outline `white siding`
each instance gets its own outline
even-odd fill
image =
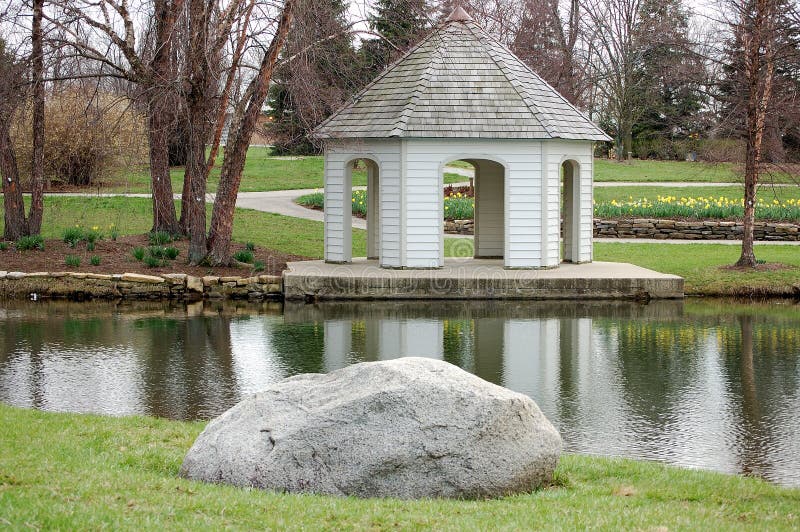
[[[577,162],[576,175],[579,190],[576,195],[579,199],[578,234],[578,254],[576,262],[592,262],[593,203],[593,163],[592,142],[582,141],[547,141],[549,167],[552,181],[557,184],[550,195],[549,208],[550,216],[548,217],[551,261],[555,259],[558,253],[560,244],[559,237],[560,233],[559,226],[561,215],[560,177],[561,165],[564,161],[572,160]]]
[[[541,142],[521,140],[409,139],[407,143],[407,155],[408,159],[406,189],[407,212],[409,229],[407,267],[422,267],[441,266],[443,259],[443,243],[442,232],[443,204],[440,191],[443,169],[446,163],[461,159],[470,160],[483,159],[498,162],[506,168],[505,248],[503,254],[507,267],[535,267],[540,265],[540,235],[542,214],[541,203]],[[412,235],[411,226],[416,228]]]
[[[378,238],[380,262],[382,266],[393,267],[402,267],[402,240],[401,207],[402,203],[401,176],[401,158],[400,141],[392,139],[378,140],[340,141],[327,143],[325,153],[325,260],[331,262],[349,262],[352,256],[351,197],[352,184],[347,168],[349,162],[359,158],[370,159],[378,165],[378,170],[380,234]]]

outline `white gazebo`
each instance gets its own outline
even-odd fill
[[[505,268],[556,268],[561,261],[583,263],[592,261],[593,142],[610,140],[598,127],[458,8],[445,23],[388,69],[315,131],[317,137],[325,140],[325,262],[348,263],[352,260],[352,173],[355,161],[367,161],[368,255],[385,268],[440,268],[444,265],[443,204],[443,174],[447,164],[463,159],[475,167],[475,258],[502,258]]]

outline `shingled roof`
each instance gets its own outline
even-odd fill
[[[491,37],[459,7],[450,18],[358,94],[346,105],[318,127],[313,134],[318,138],[483,138],[506,139],[550,139],[552,138],[609,141],[608,136],[507,49]]]

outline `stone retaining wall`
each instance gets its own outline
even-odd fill
[[[726,221],[679,221],[664,219],[646,219],[604,220],[594,219],[594,236],[608,238],[641,238],[664,239],[705,240],[740,240],[743,232],[743,226],[741,222]],[[761,241],[800,241],[800,226],[792,223],[762,222],[756,222],[754,229],[754,239]]]
[[[54,298],[83,300],[88,299],[168,299],[189,300],[212,299],[246,299],[257,300],[282,298],[282,277],[266,275],[250,277],[225,277],[209,276],[200,278],[183,274],[170,274],[155,276],[130,273],[109,275],[103,274],[64,272],[41,272],[29,273],[0,271],[0,298]]]
[[[636,238],[702,240],[740,240],[743,232],[743,226],[740,222],[726,221],[680,221],[665,219],[640,219],[608,220],[594,219],[594,236],[602,238]],[[765,222],[756,222],[754,232],[755,241],[800,241],[800,225],[791,223]],[[445,221],[445,232],[453,234],[474,234],[474,220],[456,220],[454,221]]]

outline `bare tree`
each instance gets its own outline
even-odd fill
[[[33,153],[31,170],[31,203],[28,224],[28,233],[33,234],[40,234],[43,212],[44,172],[45,115],[44,59],[43,38],[42,27],[44,0],[33,0],[33,11],[31,41],[32,45],[31,62],[33,113],[32,121],[33,137]]]
[[[13,52],[9,50],[5,41],[0,38],[0,174],[2,174],[2,189],[4,197],[4,232],[3,239],[8,240],[15,240],[22,236],[29,234],[16,155],[10,133],[12,121],[20,105],[24,102],[27,93],[26,66]]]
[[[286,0],[274,35],[261,61],[257,75],[251,81],[246,91],[247,98],[244,112],[235,129],[229,137],[218,189],[213,209],[209,239],[209,262],[216,264],[227,264],[230,260],[230,244],[232,236],[234,210],[248,148],[260,114],[268,93],[269,85],[281,50],[285,42],[291,26],[296,0]]]
[[[583,83],[580,75],[577,54],[577,49],[581,32],[580,16],[581,8],[579,0],[571,0],[565,3],[558,0],[526,0],[520,24],[511,46],[512,51],[537,73],[573,104],[577,104],[583,91]],[[562,5],[567,7],[567,14],[562,16]]]
[[[742,252],[736,266],[756,267],[756,259],[754,251],[754,230],[756,195],[759,179],[762,168],[762,151],[766,116],[773,94],[773,84],[775,71],[776,41],[780,14],[775,0],[729,0],[729,6],[734,14],[732,25],[733,33],[740,36],[742,42],[743,78],[746,88],[745,106],[746,110],[746,143],[744,185],[744,231],[742,239]]]

